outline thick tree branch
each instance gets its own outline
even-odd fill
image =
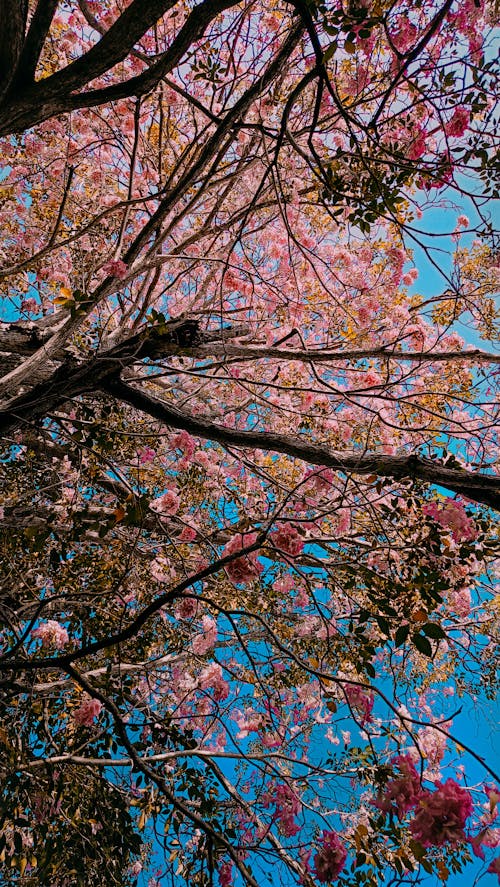
[[[59,0],[39,0],[31,20],[21,53],[17,70],[13,79],[12,90],[22,89],[31,84],[34,80],[36,68],[47,36],[58,5]]]
[[[224,341],[231,337],[245,334],[249,329],[245,326],[208,331],[201,331],[197,319],[183,317],[169,321],[163,325],[149,327],[113,346],[100,352],[81,365],[69,357],[52,371],[49,378],[41,381],[9,400],[4,400],[0,412],[0,435],[9,432],[22,422],[39,420],[70,398],[88,391],[96,390],[104,378],[115,375],[132,363],[142,358],[157,358],[182,353],[193,346],[216,339]],[[4,399],[14,383],[19,384],[27,377],[26,367],[30,375],[30,381],[36,381],[36,370],[45,356],[45,363],[56,346],[64,343],[68,327],[64,321],[56,335],[22,364],[2,379],[2,392]],[[20,348],[24,342],[24,334],[20,333],[16,341]],[[68,318],[69,325],[76,322]]]
[[[151,91],[178,63],[192,44],[202,37],[207,25],[221,12],[234,5],[234,0],[206,0],[192,11],[169,48],[156,63],[140,74],[127,80],[106,87],[85,92],[76,92],[98,76],[107,71],[128,55],[134,44],[163,13],[175,4],[165,0],[157,0],[153,3],[144,4],[143,0],[135,0],[96,45],[81,58],[62,70],[34,84],[0,112],[0,135],[23,131],[49,118],[78,108],[91,107],[122,98],[143,95]],[[134,38],[130,42],[128,29],[123,21],[129,16],[131,23],[131,32]]]
[[[27,13],[27,0],[0,0],[0,101],[7,92],[16,72],[23,44]]]
[[[177,0],[150,0],[146,3],[142,0],[134,0],[131,4],[124,10],[96,44],[82,56],[44,80],[43,85],[45,98],[58,96],[82,89],[90,82],[110,70],[127,57],[137,41],[166,13],[176,5]]]
[[[347,474],[391,477],[395,479],[412,478],[440,486],[500,511],[500,476],[469,471],[464,469],[451,469],[415,455],[383,455],[349,452],[341,453],[319,444],[309,443],[302,438],[265,431],[244,431],[227,428],[179,409],[117,379],[107,380],[102,384],[102,388],[135,408],[172,427],[183,429],[196,436],[241,448],[259,449],[287,454],[311,464],[329,467]]]
[[[316,364],[320,363],[372,359],[382,359],[397,361],[413,362],[417,364],[440,362],[463,362],[500,363],[500,355],[479,349],[474,349],[448,352],[431,350],[422,352],[398,350],[397,344],[367,349],[338,349],[318,348],[313,350],[285,348],[272,346],[270,347],[233,344],[229,343],[225,345],[202,345],[197,350],[198,357],[204,354],[240,357],[244,360],[252,360],[270,358],[289,361],[308,362]]]

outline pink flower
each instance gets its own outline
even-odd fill
[[[156,499],[151,503],[151,507],[156,511],[163,515],[173,515],[179,510],[181,502],[179,498],[175,492],[169,489],[166,493]]]
[[[146,447],[138,451],[137,455],[139,459],[140,464],[145,464],[153,461],[156,455],[156,451],[148,447]]]
[[[465,228],[469,227],[470,222],[467,216],[463,215],[459,215],[457,219],[457,226]]]
[[[193,652],[199,655],[203,655],[204,654],[214,647],[217,639],[217,622],[211,617],[206,615],[202,617],[202,633],[197,635],[193,640],[191,646]]]
[[[304,547],[304,542],[300,535],[292,524],[288,523],[280,526],[271,534],[271,539],[276,548],[294,557],[298,556],[302,551]]]
[[[174,436],[171,441],[171,446],[184,452],[184,458],[190,459],[194,453],[196,448],[196,442],[187,431],[183,430]]]
[[[450,120],[445,126],[445,132],[448,137],[461,137],[466,130],[470,122],[470,111],[465,108],[456,108]]]
[[[209,689],[213,690],[215,700],[221,700],[226,699],[229,694],[229,685],[223,677],[221,666],[217,663],[212,663],[202,670],[199,677],[199,687],[204,690]]]
[[[176,603],[174,614],[176,619],[190,619],[196,616],[198,609],[198,601],[194,598],[186,598],[188,597],[179,599]]]
[[[252,581],[257,578],[264,569],[257,559],[257,552],[251,552],[250,554],[234,560],[225,566],[225,568],[230,580],[237,584],[243,584]],[[257,538],[257,533],[235,535],[226,545],[223,550],[223,555],[229,555],[235,553],[243,548],[253,544]]]
[[[106,263],[103,267],[103,271],[107,274],[122,280],[127,276],[128,272],[128,268],[126,264],[121,260],[113,260]]]
[[[38,628],[34,629],[31,633],[31,637],[41,639],[43,648],[50,647],[54,647],[61,650],[69,641],[68,631],[58,622],[54,620],[49,620],[45,623],[40,624]]]
[[[382,793],[377,796],[376,800],[371,803],[381,811],[394,813],[400,820],[412,809],[416,807],[422,794],[422,789],[418,773],[409,755],[400,755],[392,759],[391,764],[399,769],[401,775],[388,781]]]
[[[497,875],[498,879],[498,883],[500,884],[500,857],[497,857],[491,861],[488,867],[487,872],[492,873]]]
[[[308,480],[310,484],[314,486],[318,493],[325,493],[330,491],[335,478],[333,472],[328,468],[308,470],[304,476],[304,480]]]
[[[402,276],[402,282],[408,286],[412,285],[418,277],[418,271],[416,268],[412,268]]]
[[[371,720],[371,714],[374,703],[374,695],[372,691],[356,685],[350,684],[345,684],[344,690],[348,703],[355,711],[361,715],[361,721],[362,725]]]
[[[498,848],[500,845],[500,828],[488,828],[485,832],[481,833],[482,835],[481,843],[485,846],[491,848]],[[484,856],[480,858],[484,858]]]
[[[21,300],[21,310],[28,313],[37,313],[40,309],[39,303],[32,297]]]
[[[93,725],[94,718],[98,717],[102,708],[102,703],[98,700],[87,696],[83,700],[79,708],[75,711],[73,716],[76,723],[81,726],[85,726],[89,727]]]
[[[220,867],[218,873],[219,882],[222,887],[231,887],[232,883],[232,864],[229,862],[224,862]]]
[[[301,807],[299,799],[289,786],[285,784],[274,784],[272,791],[263,796],[263,802],[265,807],[275,806],[273,820],[278,821],[280,829],[285,836],[290,837],[295,835],[300,831],[300,827],[296,822],[294,817],[300,813]]]
[[[475,523],[467,514],[462,503],[449,497],[442,505],[434,502],[424,505],[422,509],[423,513],[432,518],[443,527],[451,529],[453,538],[458,542],[463,541],[470,541],[475,539],[477,535],[477,531]]]
[[[151,562],[150,568],[151,576],[159,582],[169,582],[172,578],[172,571],[167,559],[161,556],[159,556]]]
[[[470,614],[471,608],[471,593],[469,588],[465,587],[461,587],[457,589],[451,590],[448,594],[448,604],[453,613],[462,617],[466,617]]]
[[[314,857],[313,866],[313,871],[317,879],[322,883],[327,883],[336,879],[344,867],[347,856],[347,851],[334,832],[328,831],[323,831],[321,840],[323,844]]]
[[[391,37],[395,47],[402,53],[407,53],[414,44],[417,36],[417,28],[413,23],[409,22],[407,18],[403,16],[398,16],[398,30],[391,34]]]
[[[462,788],[452,779],[447,779],[445,783],[436,782],[436,792],[423,792],[419,800],[414,820],[410,824],[410,830],[413,837],[425,847],[434,846],[441,846],[448,843],[454,846],[466,840],[466,836],[464,831],[466,819],[470,816],[473,810],[473,802],[470,794],[466,789]]]
[[[407,152],[409,159],[416,160],[420,158],[427,150],[427,135],[426,131],[417,125],[414,132],[413,132],[411,141],[408,146]]]
[[[496,809],[497,806],[500,801],[500,789],[493,785],[485,785],[484,790],[489,800],[490,804],[490,810],[492,814]]]
[[[185,525],[179,535],[178,540],[182,542],[193,542],[197,535],[196,531],[192,528]]]
[[[234,712],[232,716],[238,725],[239,731],[236,738],[244,738],[248,736],[250,732],[256,732],[261,726],[262,720],[262,716],[249,707],[243,712],[238,710]]]

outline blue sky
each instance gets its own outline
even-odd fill
[[[469,745],[496,769],[500,768],[500,700],[490,701],[484,694],[475,701],[465,698],[456,702],[462,704],[462,712],[454,721],[454,734]],[[419,228],[431,230],[434,235],[454,230],[456,217],[462,212],[469,218],[472,228],[479,221],[472,201],[464,198],[457,209],[447,208],[428,210],[418,224]],[[424,249],[407,242],[414,252],[415,265],[419,270],[419,277],[413,289],[427,298],[446,290],[446,280],[440,272],[428,259]],[[485,867],[477,859],[474,864],[468,866],[462,874],[450,877],[447,883],[448,887],[472,887],[478,878],[486,886],[497,882],[497,876],[485,872]],[[450,254],[454,246],[449,236],[420,238],[433,249],[436,260],[446,273],[451,267]],[[479,337],[476,331],[462,323],[456,323],[455,328],[469,344],[499,352],[499,342],[487,342]],[[463,756],[470,784],[490,780],[478,763],[468,756]],[[494,229],[498,231],[500,226],[499,201],[490,201],[487,207]],[[460,242],[468,247],[476,235],[464,233]],[[430,886],[435,879],[427,876],[422,883]],[[457,199],[454,193],[454,204]]]

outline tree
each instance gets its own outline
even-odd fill
[[[2,472],[1,797],[0,857],[5,885],[181,884],[350,884],[411,883],[436,870],[443,881],[475,856],[494,874],[499,776],[453,728],[454,695],[495,694],[498,624],[495,512],[499,510],[497,356],[474,342],[495,339],[498,261],[488,202],[496,193],[494,72],[489,46],[492,11],[477,0],[454,4],[272,2],[259,3],[91,0],[0,1],[0,98],[3,321],[0,333]],[[433,207],[446,210],[449,264],[435,248],[427,220]],[[441,293],[418,295],[413,251],[443,279]],[[483,769],[461,777],[461,754]]]

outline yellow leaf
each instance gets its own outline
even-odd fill
[[[126,513],[125,509],[120,505],[113,512],[117,523],[123,519]]]

